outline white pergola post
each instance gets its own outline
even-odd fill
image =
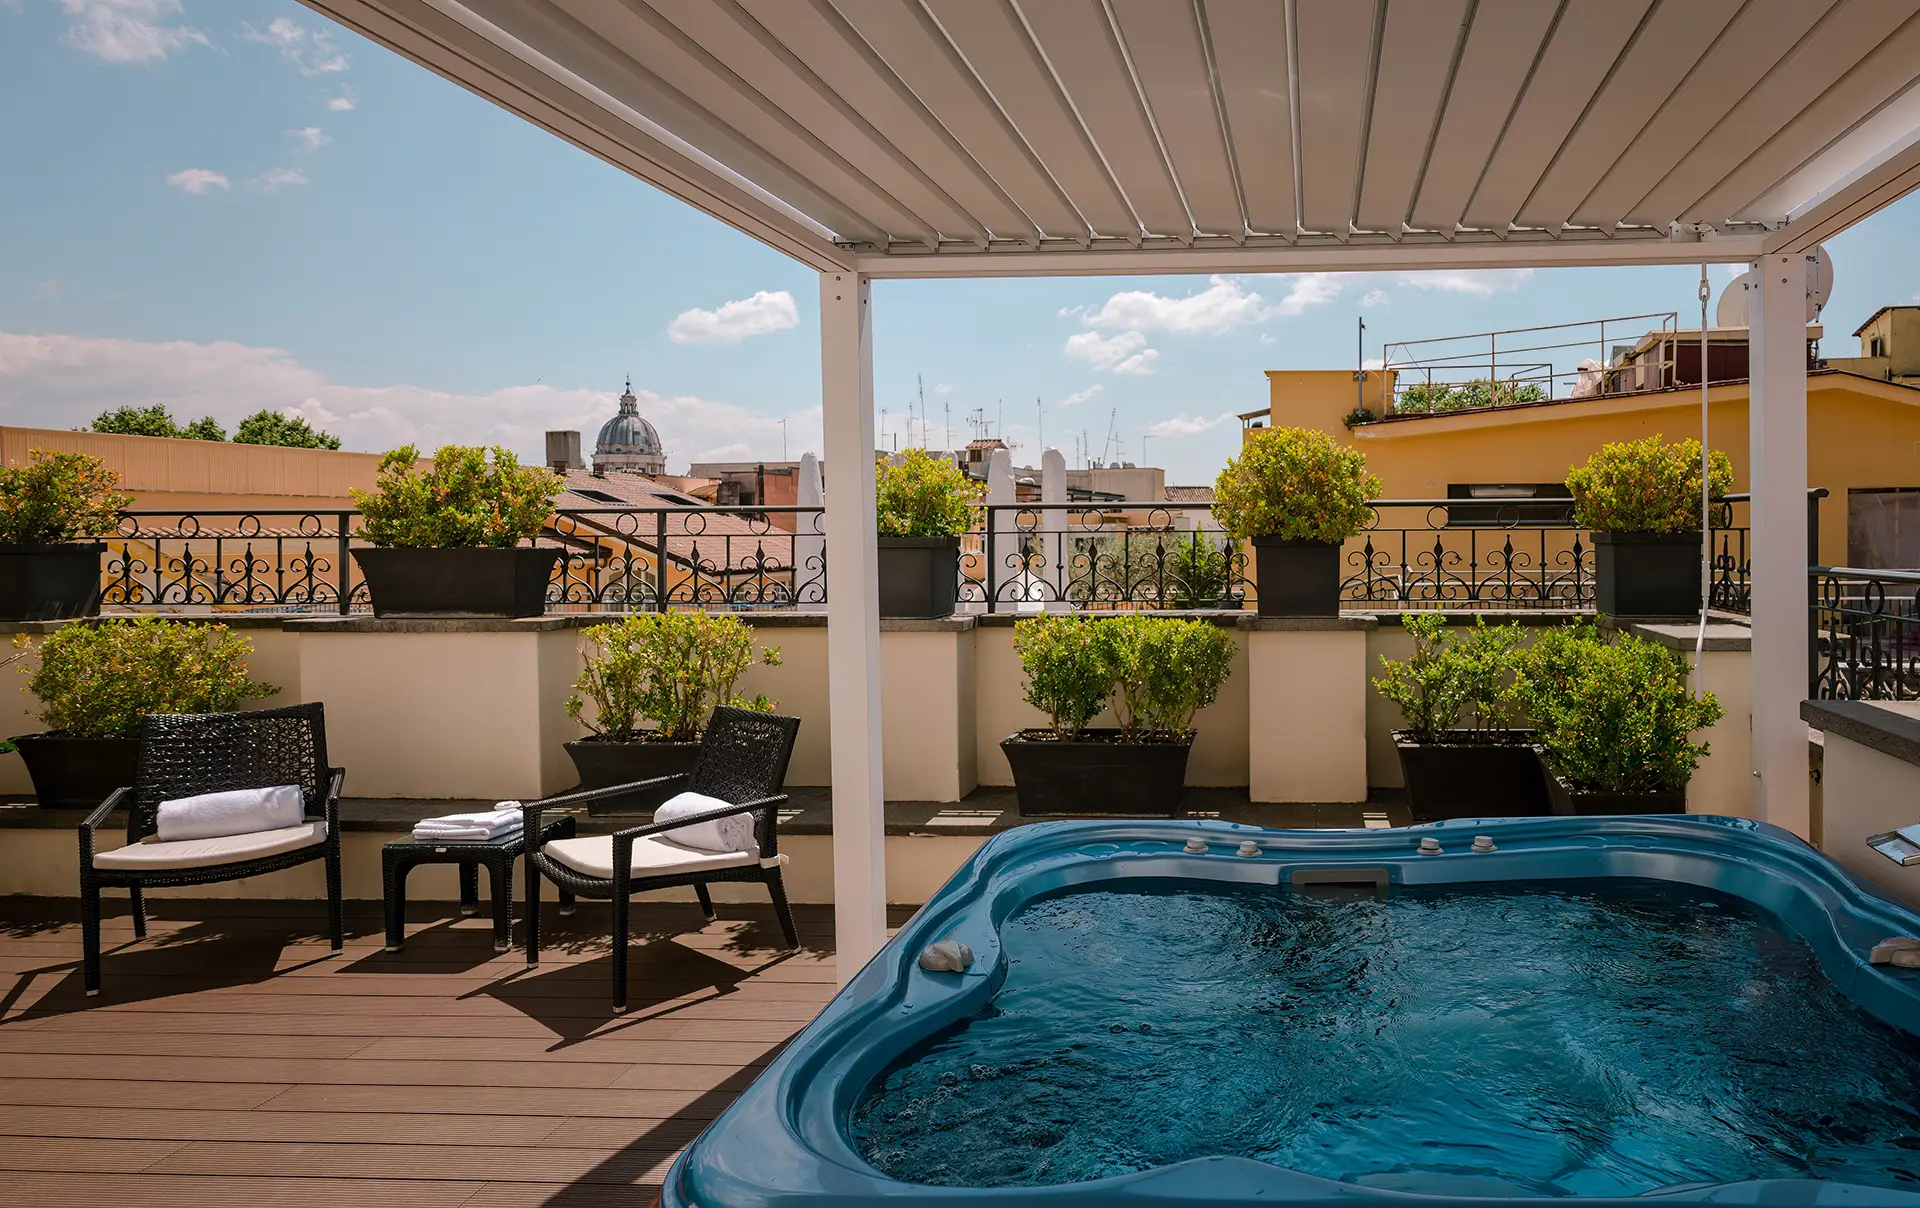
[[[827,556],[829,685],[836,952],[839,980],[845,983],[886,941],[880,665],[877,593],[877,545],[871,319],[868,278],[851,272],[821,273],[821,319]]]
[[[1810,825],[1808,733],[1798,707],[1808,693],[1807,334],[1808,263],[1805,254],[1775,255],[1754,261],[1751,279],[1758,296],[1750,300],[1751,682],[1752,718],[1753,816],[1808,837]]]

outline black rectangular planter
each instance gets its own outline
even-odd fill
[[[101,559],[108,546],[97,542],[28,545],[0,544],[0,621],[64,620],[98,615],[101,602]]]
[[[699,742],[634,741],[618,742],[590,738],[563,743],[579,774],[581,790],[599,789],[671,774],[691,772],[700,752]],[[667,786],[640,791],[589,803],[590,815],[650,812],[670,797],[688,788],[684,780]]]
[[[542,615],[553,567],[565,552],[557,548],[446,548],[379,547],[351,550],[362,572],[375,616],[459,616],[526,617]]]
[[[960,541],[958,537],[914,538],[882,536],[878,538],[878,610],[882,618],[938,619],[953,615],[956,603]]]
[[[1457,818],[1492,818],[1548,815],[1554,812],[1548,775],[1533,744],[1531,730],[1504,731],[1504,740],[1491,740],[1482,731],[1444,731],[1435,742],[1416,742],[1407,731],[1393,731],[1413,821],[1423,822]]]
[[[1591,533],[1595,552],[1596,607],[1601,614],[1623,617],[1676,617],[1697,616],[1701,607],[1701,536],[1697,533],[1600,532]]]
[[[1023,815],[1052,815],[1119,814],[1168,816],[1178,813],[1192,741],[1137,743],[1117,742],[1118,729],[1086,729],[1078,741],[1057,741],[1043,728],[1018,731],[1001,743],[1015,782],[1019,812]]]
[[[1564,816],[1643,815],[1654,814],[1682,814],[1686,812],[1686,794],[1684,789],[1645,793],[1614,793],[1577,790],[1565,780],[1554,777],[1550,779],[1554,814]]]
[[[1254,549],[1257,611],[1262,617],[1335,616],[1339,615],[1342,544],[1255,536],[1251,541]]]
[[[141,744],[137,738],[87,738],[55,732],[19,736],[13,739],[32,779],[37,802],[45,809],[90,809],[102,802],[114,789],[133,784]]]

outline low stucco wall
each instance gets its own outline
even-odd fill
[[[0,894],[74,898],[78,892],[77,842],[74,830],[11,828],[3,833],[4,855],[0,857]],[[888,903],[922,905],[985,840],[963,836],[887,836],[886,845]],[[149,889],[149,897],[324,900],[324,865],[315,863],[253,879],[174,889]],[[798,903],[829,904],[833,901],[832,837],[823,835],[782,836],[780,848],[790,859],[784,877],[790,900]],[[349,831],[342,835],[343,893],[348,900],[383,900],[381,844],[398,836],[391,832]],[[421,865],[410,873],[407,884],[408,901],[457,901],[457,871],[452,865]],[[766,904],[767,892],[761,885],[717,883],[710,890],[717,901]],[[695,901],[690,887],[649,893],[635,900]],[[121,845],[121,832],[100,831],[96,846],[103,850]],[[515,869],[514,900],[524,898],[520,868]],[[483,913],[491,890],[483,873],[480,886]],[[556,897],[552,884],[542,886],[546,900]],[[123,891],[108,889],[107,899],[123,898]],[[324,919],[317,911],[315,927],[324,927]]]

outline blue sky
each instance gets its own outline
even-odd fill
[[[627,372],[668,442],[671,469],[697,458],[773,457],[819,447],[817,279],[810,271],[424,70],[285,0],[0,0],[0,163],[0,423],[70,428],[119,403],[166,402],[178,413],[233,420],[264,405],[305,413],[358,449],[498,441],[533,456],[545,427],[598,425]],[[1146,450],[1177,482],[1209,481],[1239,438],[1229,414],[1265,405],[1264,368],[1350,368],[1356,315],[1367,316],[1369,357],[1380,342],[1673,309],[1694,309],[1697,268],[1462,274],[883,282],[875,286],[876,395],[896,433],[923,377],[938,444],[949,409],[956,440],[976,407],[1033,454],[1037,398],[1044,401],[1046,442],[1073,452],[1072,432],[1090,431],[1096,454],[1112,422],[1129,460]],[[1920,198],[1907,198],[1831,244],[1838,283],[1826,314],[1830,352],[1852,354],[1848,333],[1878,305],[1920,301]]]

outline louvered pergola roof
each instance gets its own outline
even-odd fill
[[[814,267],[888,277],[1725,261],[1811,247],[1920,183],[1920,0],[305,0],[312,7]]]

